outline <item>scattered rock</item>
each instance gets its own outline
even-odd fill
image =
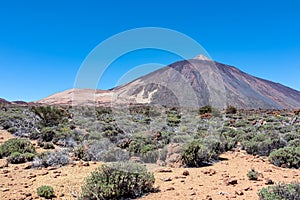
[[[216,194],[221,195],[229,195],[229,193],[228,192],[224,192],[220,191]]]
[[[84,166],[90,166],[89,162],[85,162],[81,165]]]
[[[184,170],[182,174],[185,176],[189,176],[190,174],[188,170]]]
[[[8,174],[10,171],[6,169],[5,169],[3,170],[2,171],[3,174]]]
[[[192,196],[196,195],[196,192],[194,191],[193,190],[190,194],[190,196]]]
[[[225,180],[225,184],[228,186],[229,185],[236,185],[238,183],[237,179],[234,179],[233,178]]]
[[[172,143],[167,146],[167,152],[166,159],[165,161],[167,166],[170,167],[178,168],[183,166],[181,154],[181,148],[182,150],[181,144],[177,143]]]
[[[265,185],[270,185],[274,184],[273,180],[272,180],[268,178],[266,178],[265,183]]]
[[[205,200],[212,200],[212,197],[209,195],[207,195]]]
[[[30,169],[32,168],[32,164],[30,163],[29,163],[25,164],[26,165],[22,168],[25,170]]]
[[[244,195],[243,191],[239,190],[240,191],[235,191],[235,194],[240,196]]]
[[[32,194],[30,193],[25,193],[24,195],[27,197],[32,196]]]
[[[158,170],[157,171],[157,172],[162,173],[171,173],[173,171],[170,169],[160,169]]]
[[[266,170],[263,171],[265,172],[272,172],[274,170],[270,169],[266,169]]]
[[[164,190],[165,191],[172,191],[176,189],[173,187],[169,187]]]
[[[77,196],[76,192],[72,191],[71,194],[75,199]]]
[[[56,170],[59,168],[56,166],[50,166],[46,168],[48,169],[47,170],[51,171]]]
[[[31,179],[36,178],[36,175],[35,174],[31,174],[26,178]]]
[[[208,170],[201,171],[204,173],[202,174],[208,174],[210,176],[214,175],[215,173],[216,175],[216,170],[212,169],[208,169]]]
[[[4,188],[3,187],[2,192],[6,192],[9,191],[9,188]]]
[[[226,198],[229,199],[233,199],[238,197],[235,195],[227,195]]]
[[[247,187],[243,190],[245,191],[249,191],[253,190],[252,187]]]
[[[44,171],[37,174],[39,176],[44,176],[50,173],[48,171]]]
[[[169,177],[165,177],[167,178],[161,178],[162,181],[167,182],[171,181],[173,180]]]

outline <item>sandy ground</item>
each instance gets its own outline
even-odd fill
[[[300,181],[300,171],[295,169],[286,169],[277,167],[269,163],[266,158],[261,158],[249,155],[242,151],[238,151],[227,152],[221,155],[222,161],[216,163],[212,166],[197,168],[171,168],[159,167],[155,165],[147,165],[148,169],[154,172],[156,182],[154,187],[159,187],[160,192],[152,193],[140,198],[145,200],[168,199],[176,200],[195,199],[204,200],[213,199],[258,199],[257,193],[259,189],[266,186],[266,180],[270,179],[276,182],[287,182]],[[81,190],[81,187],[84,183],[84,178],[88,176],[91,172],[101,164],[91,162],[87,163],[79,162],[57,169],[53,168],[43,169],[25,169],[28,164],[9,165],[5,167],[6,159],[0,159],[0,200],[19,200],[42,199],[36,195],[36,188],[42,185],[51,185],[54,189],[56,197],[53,199],[69,200],[76,199]],[[255,170],[261,173],[258,181],[249,181],[246,175],[251,168],[255,168]],[[0,131],[0,144],[13,136],[5,131]]]

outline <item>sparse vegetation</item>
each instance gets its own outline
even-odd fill
[[[272,152],[269,157],[270,162],[277,166],[282,167],[295,168],[299,168],[300,166],[300,147],[283,147],[285,148],[281,148]]]
[[[37,140],[39,146],[45,149],[64,148],[66,152],[73,152],[77,159],[114,162],[128,160],[131,156],[139,157],[141,161],[155,163],[160,159],[160,152],[171,143],[179,143],[182,148],[182,160],[186,166],[201,166],[212,162],[218,159],[218,154],[238,146],[253,155],[268,156],[271,152],[275,152],[270,157],[271,162],[279,166],[298,168],[297,157],[297,149],[300,140],[299,135],[300,130],[299,119],[291,116],[286,111],[238,111],[234,106],[228,106],[223,112],[208,105],[195,110],[174,107],[170,108],[159,108],[141,105],[138,106],[130,106],[129,110],[100,107],[96,108],[86,107],[77,107],[71,110],[67,107],[49,106],[22,107],[12,106],[0,110],[0,126],[17,136]],[[24,155],[15,154],[8,159],[12,162],[24,162]],[[39,162],[47,155],[38,155],[34,163],[45,163],[41,166],[53,165],[51,163]],[[60,163],[58,156],[50,160],[54,163]],[[0,156],[5,157],[10,156],[0,151]],[[63,158],[69,157],[65,152]],[[280,154],[288,154],[281,157]]]
[[[199,110],[199,114],[203,114],[210,113],[214,110],[213,109],[211,106],[207,105],[208,106],[201,107]]]
[[[67,165],[69,162],[69,157],[67,152],[65,151],[54,151],[52,152],[48,151],[40,154],[35,158],[34,159],[33,163],[33,167],[41,167],[56,166],[60,166]]]
[[[37,192],[38,196],[43,197],[47,199],[49,199],[55,196],[54,194],[54,190],[52,186],[44,185],[42,186],[41,186],[37,188]]]
[[[300,198],[300,184],[298,183],[294,183],[288,184],[284,183],[280,183],[274,186],[270,186],[266,188],[261,189],[258,194],[260,199],[261,200],[299,200]]]
[[[258,178],[259,173],[253,168],[247,173],[247,177],[250,179],[248,180],[257,180]]]
[[[139,164],[129,163],[116,163],[109,165],[103,165],[96,170],[97,171],[92,172],[91,176],[87,177],[85,181],[85,184],[82,188],[82,193],[79,199],[84,200],[94,200],[117,199],[134,198],[140,196],[145,193],[153,191],[154,178],[153,173],[147,172],[146,168]]]
[[[217,159],[218,155],[222,152],[220,145],[220,143],[216,140],[194,140],[185,148],[182,154],[182,158],[184,163],[187,167],[200,167],[212,161]]]
[[[22,154],[28,153],[35,154],[35,149],[33,145],[29,140],[25,139],[16,138],[12,138],[4,142],[4,144],[0,145],[0,158],[3,157],[7,157],[12,155],[13,154],[14,154],[13,157],[16,157],[17,153]]]

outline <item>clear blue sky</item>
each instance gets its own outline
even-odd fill
[[[300,91],[300,4],[297,0],[273,1],[265,1],[219,0],[171,1],[153,0],[149,1],[133,0],[106,1],[94,0],[79,1],[67,0],[1,0],[0,5],[0,97],[10,100],[20,100],[31,101],[40,99],[56,92],[62,91],[73,87],[77,72],[81,64],[90,51],[102,41],[115,34],[129,29],[148,26],[170,28],[188,35],[200,43],[215,60],[228,64],[233,65],[250,74],[284,84]],[[121,59],[107,71],[99,84],[99,88],[106,89],[115,86],[122,73],[137,65],[149,62],[167,64],[174,62],[178,58],[164,52],[150,50],[129,55],[127,59]]]

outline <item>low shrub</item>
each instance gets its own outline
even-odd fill
[[[199,114],[201,115],[202,114],[211,113],[213,110],[211,106],[207,105],[208,106],[201,107],[199,110]]]
[[[70,117],[70,115],[67,110],[62,109],[62,108],[51,106],[35,106],[37,107],[32,107],[31,110],[33,112],[41,119],[41,124],[43,127],[47,127],[57,126],[58,124],[67,122]]]
[[[210,140],[205,141],[203,140],[194,140],[183,150],[182,157],[183,163],[188,167],[199,167],[204,165],[208,163],[213,160],[217,159],[218,156],[221,151],[219,150],[220,145],[218,141]]]
[[[159,151],[157,150],[151,150],[153,151],[148,151],[145,153],[141,155],[141,160],[145,163],[156,163],[159,157]]]
[[[65,151],[55,151],[51,152],[47,151],[40,154],[35,158],[34,157],[33,166],[36,167],[45,167],[52,166],[67,165],[69,162],[69,157],[67,152]]]
[[[300,184],[298,183],[294,183],[288,184],[284,183],[280,183],[274,186],[270,186],[266,188],[261,189],[258,193],[260,200],[299,200],[300,198]]]
[[[253,167],[247,174],[247,176],[249,179],[250,180],[257,180],[258,178],[259,173],[256,171],[255,170]]]
[[[273,151],[269,156],[269,161],[275,165],[280,167],[284,166],[290,168],[299,168],[300,166],[300,147],[286,147]]]
[[[261,133],[258,133],[252,138],[251,139],[242,141],[242,145],[248,154],[256,155],[267,156],[274,150],[284,147],[286,144],[287,143],[280,139],[280,138],[277,134],[269,135]]]
[[[300,139],[293,139],[295,140],[290,140],[288,143],[289,146],[298,147],[300,147]]]
[[[74,156],[79,159],[85,160],[86,158],[86,152],[83,146],[81,145],[78,146],[73,149]]]
[[[134,198],[140,196],[145,193],[153,191],[153,185],[155,180],[153,174],[147,171],[145,167],[139,164],[133,163],[116,163],[109,165],[103,165],[90,174],[92,175],[85,179],[85,184],[82,188],[82,193],[79,199],[82,200],[102,200],[111,199]]]
[[[228,106],[225,111],[226,114],[236,114],[237,113],[237,109],[233,106]]]
[[[294,132],[287,132],[289,133],[285,133],[283,136],[284,140],[286,140],[288,142],[292,140],[299,139],[300,139],[300,135],[298,133]]]
[[[37,188],[37,192],[38,196],[43,197],[47,199],[49,199],[55,196],[54,194],[54,190],[53,187],[45,185],[44,185],[42,186],[41,186]]]
[[[107,139],[104,139],[100,141],[89,141],[87,145],[85,146],[89,147],[84,149],[88,149],[83,151],[83,150],[78,149],[79,151],[77,152],[79,156],[83,157],[84,160],[101,161],[108,162],[112,162],[128,160],[129,158],[129,154],[128,152],[117,147]]]
[[[35,155],[36,154],[30,153],[22,153],[24,154],[17,152],[12,153],[9,157],[8,155],[7,159],[8,163],[15,164],[24,163],[30,161],[32,161]]]
[[[1,145],[0,146],[0,158],[9,156],[13,153],[18,152],[21,154],[28,153],[33,153],[33,155],[36,151],[35,152],[35,148],[33,145],[29,140],[17,138],[13,138],[6,141]]]

